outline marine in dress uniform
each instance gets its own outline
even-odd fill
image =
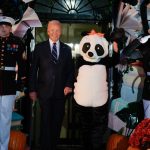
[[[13,108],[16,96],[16,91],[19,90],[20,84],[25,78],[26,71],[26,63],[24,59],[23,60],[23,55],[25,51],[25,47],[21,40],[17,37],[12,34],[11,31],[11,26],[15,23],[15,19],[5,16],[0,16],[0,150],[8,150],[9,137],[10,135],[11,120]],[[16,72],[16,63],[18,66],[18,72]],[[5,37],[5,31],[9,33]],[[17,75],[17,80],[16,77],[16,73]],[[7,31],[10,30],[10,32]]]

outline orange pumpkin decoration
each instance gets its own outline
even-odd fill
[[[140,148],[133,147],[129,146],[127,150],[140,150]]]
[[[11,131],[10,134],[10,138],[9,143],[8,150],[25,150],[26,144],[26,138],[27,138],[25,134],[20,131]]]
[[[109,138],[107,143],[107,147],[106,150],[127,150],[128,146],[129,146],[128,143],[128,138],[125,136],[117,134],[112,134]]]

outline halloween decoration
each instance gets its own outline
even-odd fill
[[[127,150],[128,146],[129,146],[128,142],[128,138],[125,136],[117,134],[112,134],[108,139],[107,144],[107,146],[106,150],[117,150],[115,149],[120,150]]]
[[[26,140],[27,136],[23,133],[20,131],[13,131],[13,129],[10,133],[9,147],[7,148],[10,150],[25,150],[26,144]]]

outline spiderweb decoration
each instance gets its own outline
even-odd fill
[[[133,6],[129,4],[126,4],[122,2],[121,1],[120,8],[117,21],[117,28],[123,28],[125,31],[125,33],[128,38],[128,42],[131,41],[139,36],[140,33],[141,35],[142,27],[141,18],[139,12],[136,8],[136,7]]]

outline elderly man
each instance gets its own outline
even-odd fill
[[[43,42],[36,45],[33,53],[33,57],[31,65],[30,79],[29,86],[30,93],[30,97],[34,102],[38,97],[41,108],[41,150],[55,150],[57,141],[59,137],[65,108],[65,96],[72,92],[73,85],[74,67],[71,52],[71,48],[59,40],[62,30],[61,24],[58,20],[49,21],[47,31],[49,38],[48,40]]]

